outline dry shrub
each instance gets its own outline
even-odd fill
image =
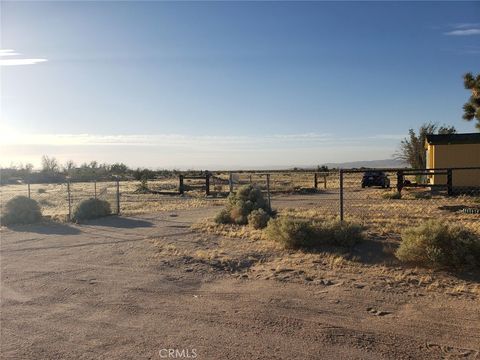
[[[350,247],[363,239],[362,228],[358,225],[346,222],[340,222],[339,220],[321,221],[310,221],[310,220],[281,217],[269,221],[266,231],[268,238],[283,245],[286,249],[309,248],[313,248],[328,245],[333,246]]]
[[[248,224],[254,228],[255,229],[261,229],[266,227],[270,219],[270,215],[265,211],[262,209],[256,209],[258,210],[253,210],[248,216]]]
[[[260,215],[258,214],[254,215],[256,221],[261,216],[266,216],[270,217],[272,215],[267,202],[259,188],[252,185],[247,185],[239,188],[237,192],[229,195],[226,208],[219,213],[215,218],[215,222],[222,224],[234,223],[240,225],[245,225],[249,223],[249,216],[252,212],[262,210],[266,215]]]
[[[82,201],[75,210],[73,214],[73,218],[75,221],[79,221],[97,218],[109,215],[111,214],[111,208],[109,202],[103,200],[91,198],[90,199]]]
[[[448,225],[442,222],[432,220],[418,226],[406,229],[402,234],[402,242],[396,252],[396,257],[403,261],[415,263],[429,267],[450,267],[454,268],[471,267],[476,267],[480,266],[480,240],[476,234],[458,225]]]
[[[4,225],[23,224],[28,224],[40,221],[42,217],[41,210],[37,202],[34,200],[24,196],[16,196],[11,199],[7,202],[2,210],[1,222],[3,226]]]

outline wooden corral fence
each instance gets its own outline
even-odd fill
[[[232,193],[237,185],[259,183],[253,181],[252,176],[263,178],[265,182],[263,186],[268,187],[271,192],[277,192],[271,188],[270,179],[272,175],[293,174],[298,174],[307,182],[311,182],[311,189],[317,189],[321,186],[327,190],[329,172],[283,171],[271,171],[266,172],[252,171],[248,171],[228,172],[228,179],[225,172],[217,173],[207,172],[200,174],[183,173],[178,175],[178,194],[183,194],[187,191],[191,190],[200,189],[208,196],[212,194],[212,184],[215,188],[224,186],[229,189],[225,191],[214,191],[218,194],[220,192],[225,194]],[[186,180],[197,180],[196,185],[190,184],[187,185]],[[248,177],[242,181],[237,178],[241,175],[245,175]]]

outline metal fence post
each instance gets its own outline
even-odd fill
[[[95,178],[94,180],[94,198],[96,201],[97,197],[97,182]]]
[[[119,183],[119,179],[117,176],[116,183],[116,195],[117,211],[117,215],[120,215],[120,190]]]
[[[344,194],[343,175],[343,171],[341,168],[339,174],[340,185],[340,189],[339,193],[340,197],[339,199],[340,217],[340,221],[343,222],[344,220]]]
[[[28,196],[29,200],[31,197],[31,191],[30,182],[31,181],[27,180]]]
[[[67,184],[67,191],[68,209],[68,220],[71,221],[71,195],[70,186],[70,182],[68,179]]]
[[[231,171],[229,174],[229,193],[233,193],[233,174]]]
[[[272,209],[271,204],[270,187],[270,174],[266,174],[266,175],[267,182],[266,180],[267,193],[268,205],[270,212]]]

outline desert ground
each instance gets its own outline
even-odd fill
[[[331,359],[399,359],[480,358],[480,277],[474,273],[455,274],[412,267],[398,263],[392,254],[398,240],[377,230],[362,244],[349,253],[288,251],[280,249],[255,232],[229,228],[212,230],[208,221],[219,209],[218,204],[202,200],[201,206],[170,208],[148,214],[103,218],[80,225],[54,222],[1,229],[1,357],[7,359],[116,359],[135,358],[160,359],[169,353],[161,350],[175,349],[197,359]],[[318,195],[277,197],[274,206],[285,213],[299,208],[311,215],[317,211]]]

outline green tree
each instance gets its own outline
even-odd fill
[[[409,129],[409,136],[401,141],[399,149],[395,155],[395,158],[403,161],[409,164],[412,168],[419,169],[426,167],[426,154],[424,146],[427,134],[451,134],[456,133],[456,129],[452,125],[451,127],[445,126],[439,126],[436,124],[430,123],[421,124],[417,134],[414,129]]]
[[[468,73],[464,75],[464,83],[465,89],[470,90],[472,95],[470,97],[468,102],[463,105],[464,114],[463,115],[463,119],[470,121],[476,119],[477,121],[476,128],[480,130],[480,74],[477,74],[475,78],[472,73]]]

